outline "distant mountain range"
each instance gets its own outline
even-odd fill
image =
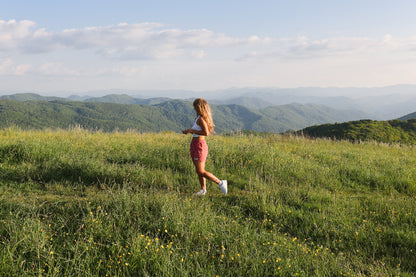
[[[179,132],[190,125],[195,115],[190,101],[158,98],[143,100],[121,95],[113,95],[105,97],[88,99],[84,101],[70,101],[66,99],[47,98],[47,101],[39,96],[31,94],[10,96],[6,99],[0,100],[0,127],[17,126],[24,128],[67,128],[71,126],[80,126],[84,128],[107,131],[135,129],[144,132],[174,131]],[[339,110],[320,105],[312,104],[303,105],[299,104],[291,104],[264,108],[259,110],[255,110],[239,105],[232,104],[228,105],[219,105],[211,104],[217,133],[243,130],[250,130],[258,132],[283,132],[289,130],[298,130],[309,126],[318,124],[348,121],[363,118],[365,114],[355,111]],[[141,103],[145,102],[148,104],[130,104],[108,103],[110,100],[115,102],[128,103]],[[9,100],[14,98],[19,100]]]
[[[416,117],[416,86],[396,86],[392,87],[364,89],[314,88],[282,89],[233,89],[211,92],[199,92],[211,103],[217,133],[244,130],[260,132],[284,132],[290,130],[299,130],[316,125],[338,123],[367,119],[380,120],[397,118],[404,121]],[[188,127],[194,116],[191,102],[195,96],[180,100],[167,97],[159,92],[159,97],[146,98],[144,91],[139,95],[124,94],[119,91],[113,91],[117,93],[100,96],[76,96],[63,97],[43,96],[32,93],[24,93],[0,96],[0,127],[17,126],[24,128],[66,128],[79,125],[84,128],[108,131],[134,129],[145,132],[173,131],[177,132]],[[355,99],[342,96],[347,90],[355,95]],[[182,96],[191,96],[192,92],[183,92]]]
[[[334,87],[320,88],[313,87],[297,88],[234,88],[211,91],[191,91],[169,90],[164,91],[126,90],[116,90],[94,91],[82,93],[82,96],[74,95],[65,98],[53,97],[46,97],[31,93],[0,96],[0,99],[10,99],[19,101],[36,100],[49,101],[53,100],[74,101],[103,102],[125,104],[137,104],[152,105],[175,99],[189,100],[198,97],[205,97],[211,104],[224,105],[237,104],[255,110],[259,110],[270,107],[292,104],[317,104],[339,110],[357,111],[366,115],[359,119],[390,120],[402,117],[416,111],[416,85],[396,85],[394,86],[365,88],[338,88]],[[8,94],[1,91],[0,94]]]
[[[416,85],[396,85],[396,86],[365,88],[335,88],[331,87],[327,88],[295,88],[291,89],[261,88],[231,89],[225,90],[221,92],[215,92],[206,93],[211,101],[221,104],[231,104],[231,103],[244,105],[254,109],[260,109],[269,106],[283,105],[292,103],[305,104],[317,104],[332,107],[330,108],[345,110],[358,110],[367,114],[367,118],[375,120],[389,120],[398,118],[416,111]]]

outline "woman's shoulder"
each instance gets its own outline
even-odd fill
[[[200,114],[197,118],[198,123],[199,122],[204,121],[202,122],[206,122],[206,119],[201,115]]]

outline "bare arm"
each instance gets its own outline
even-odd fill
[[[204,118],[201,116],[198,120],[197,122],[200,127],[201,125],[202,131],[195,131],[195,134],[202,135],[202,136],[206,136],[210,135],[209,129],[207,124]]]
[[[182,131],[184,135],[185,134],[189,134],[187,133],[195,134],[203,136],[207,136],[210,134],[208,126],[206,122],[203,118],[202,116],[198,119],[197,123],[200,127],[201,126],[202,131],[198,131],[193,129],[187,129]]]

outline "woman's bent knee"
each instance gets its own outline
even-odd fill
[[[206,173],[205,175],[205,171],[197,170],[196,172],[198,176],[203,177],[205,177]]]

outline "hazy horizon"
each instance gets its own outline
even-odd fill
[[[137,97],[149,98],[156,97],[163,97],[180,98],[207,95],[212,94],[217,97],[220,93],[229,93],[225,96],[220,98],[240,97],[250,93],[257,92],[276,94],[287,93],[293,93],[297,94],[302,93],[308,96],[332,96],[336,97],[341,96],[349,98],[355,98],[371,96],[402,95],[412,95],[416,97],[416,85],[408,84],[397,84],[393,85],[376,87],[285,87],[233,87],[211,90],[196,90],[174,89],[127,89],[115,88],[80,91],[66,91],[60,90],[49,92],[45,91],[27,90],[8,91],[0,90],[0,96],[19,94],[31,93],[49,97],[60,97],[67,98],[71,96],[82,96],[99,97],[106,96],[111,94],[126,95]]]
[[[320,105],[322,109],[326,107],[354,113],[361,112],[364,119],[387,120],[399,118],[415,112],[416,102],[416,85],[397,85],[395,86],[364,88],[338,88],[334,87],[326,88],[313,87],[303,88],[231,88],[222,90],[204,91],[174,90],[119,90],[121,89],[91,91],[77,94],[59,95],[59,93],[47,94],[30,92],[14,93],[0,93],[0,98],[22,101],[35,100],[56,100],[55,96],[72,101],[81,101],[106,102],[124,104],[147,104],[139,100],[153,99],[153,103],[160,103],[166,101],[162,98],[174,99],[191,100],[197,97],[202,97],[208,100],[211,104],[224,105],[238,105],[257,110],[275,106],[290,105]],[[45,99],[34,96],[18,94],[33,94],[51,98]],[[115,95],[126,95],[129,97],[112,97]]]

